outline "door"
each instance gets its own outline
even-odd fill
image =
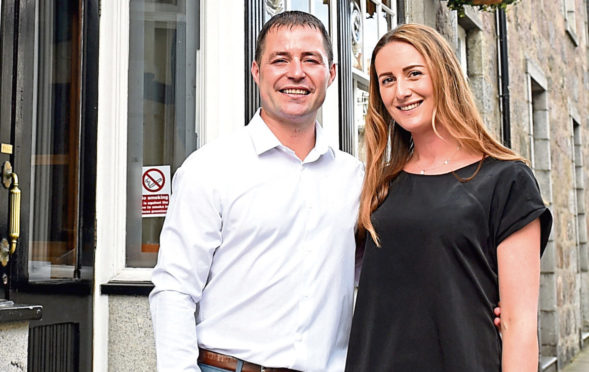
[[[43,305],[43,318],[30,324],[28,371],[90,371],[92,367],[92,304],[94,249],[96,147],[97,57],[98,35],[98,0],[1,0],[0,37],[1,48],[0,127],[0,162],[5,170],[11,167],[13,175],[6,171],[6,185],[0,186],[0,257],[4,240],[15,249],[6,266],[0,266],[0,276],[4,298],[22,304]],[[15,184],[16,179],[20,190],[20,210],[15,209]],[[16,229],[20,234],[13,244]]]

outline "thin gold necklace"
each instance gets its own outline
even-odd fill
[[[420,175],[424,175],[427,171],[429,173],[430,171],[438,169],[444,166],[449,164],[450,162],[454,160],[454,158],[459,151],[460,151],[461,147],[462,146],[458,145],[455,151],[447,158],[442,161],[440,165],[430,167],[426,168],[422,168],[420,171]]]

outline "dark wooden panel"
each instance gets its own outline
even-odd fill
[[[73,372],[77,370],[79,355],[79,327],[77,323],[62,323],[39,326],[30,328],[29,333],[28,371],[61,372]]]

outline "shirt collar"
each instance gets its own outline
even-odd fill
[[[278,139],[272,132],[260,116],[260,109],[258,109],[248,124],[248,128],[256,153],[260,155],[273,148],[282,146],[281,142]],[[315,126],[316,132],[316,144],[307,157],[310,161],[314,161],[321,156],[329,152],[333,158],[335,156],[335,152],[331,145],[328,142],[322,128],[316,120]]]

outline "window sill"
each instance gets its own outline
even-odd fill
[[[6,305],[0,306],[0,323],[20,322],[25,321],[33,320],[37,320],[41,319],[42,315],[42,306],[38,305],[25,305],[13,304],[11,305]]]
[[[577,47],[579,46],[579,42],[576,33],[568,20],[567,19],[566,26],[566,32],[574,46]]]
[[[144,296],[148,296],[151,291],[155,287],[151,281],[124,281],[114,280],[101,285],[101,294],[106,295],[123,295]]]

